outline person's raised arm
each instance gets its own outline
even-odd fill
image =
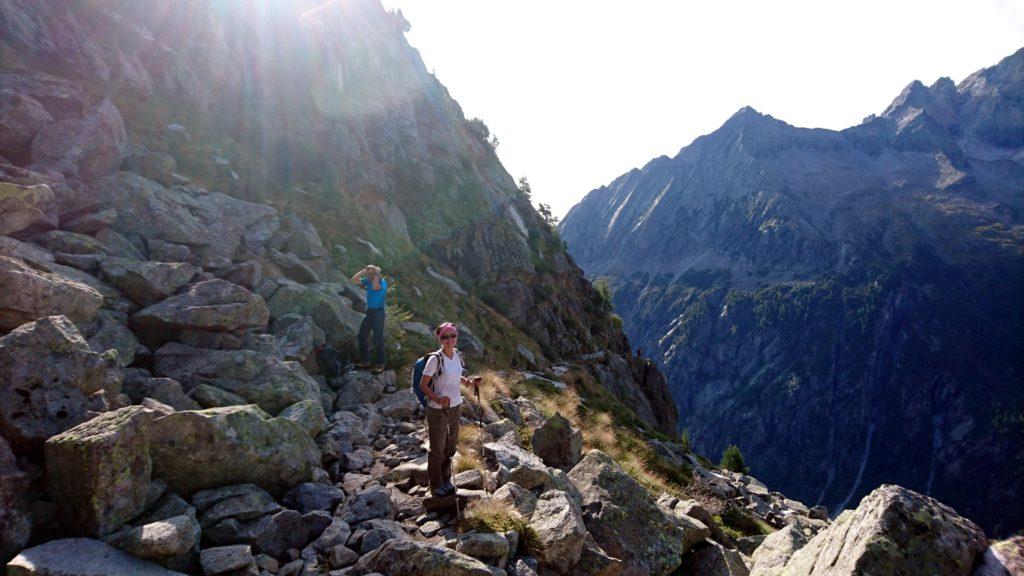
[[[367,266],[361,269],[350,278],[351,282],[355,284],[359,284],[360,280],[367,274]]]

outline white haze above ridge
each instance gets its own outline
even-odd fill
[[[945,75],[957,82],[976,70],[992,65],[1024,46],[1024,3],[1007,0],[885,2],[878,0],[844,3],[809,1],[750,2],[584,1],[383,0],[388,9],[400,9],[413,27],[407,37],[470,117],[481,117],[500,141],[498,155],[515,179],[525,175],[532,185],[534,201],[548,203],[559,217],[591,190],[660,155],[674,155],[697,136],[713,131],[745,104],[796,126],[842,129],[859,123],[866,115],[881,112],[903,87],[916,79],[928,84]]]

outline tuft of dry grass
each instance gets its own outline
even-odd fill
[[[477,454],[473,451],[468,450],[464,451],[460,449],[454,461],[454,467],[455,473],[458,473],[470,470],[479,470],[483,471],[485,467],[483,462]]]
[[[457,449],[457,457],[454,463],[456,473],[472,469],[483,470],[485,467],[478,451],[485,433],[482,429],[474,425],[465,425],[460,428]]]
[[[526,544],[527,549],[536,552],[541,548],[536,533],[529,527],[527,519],[514,509],[511,503],[490,498],[473,501],[464,513],[460,527],[462,532],[474,531],[492,533],[503,533],[513,530],[518,532],[522,542]]]

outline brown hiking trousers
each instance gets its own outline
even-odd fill
[[[460,426],[461,405],[444,410],[427,406],[427,418],[429,443],[428,470],[429,483],[431,491],[440,487],[452,476],[452,458],[456,452]],[[447,421],[444,413],[447,412]]]

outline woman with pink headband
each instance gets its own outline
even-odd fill
[[[456,451],[460,427],[461,405],[463,401],[460,385],[464,383],[478,388],[482,377],[467,378],[463,376],[465,366],[461,354],[456,347],[459,329],[453,324],[447,321],[436,328],[435,333],[441,345],[441,349],[429,357],[423,371],[423,375],[419,385],[428,399],[427,416],[429,444],[428,475],[431,494],[435,496],[447,496],[455,493],[456,489],[450,481],[452,474],[452,458]]]

